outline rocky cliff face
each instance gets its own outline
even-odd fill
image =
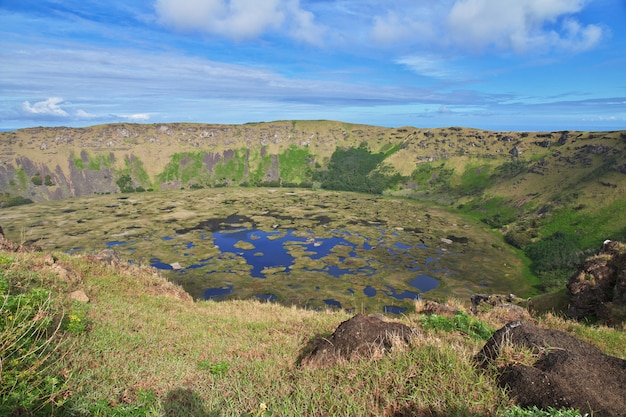
[[[612,323],[626,320],[626,244],[614,241],[606,241],[598,255],[588,259],[578,267],[578,271],[570,277],[567,287],[569,298],[569,304],[568,313],[572,318],[579,319],[594,317],[606,322]]]

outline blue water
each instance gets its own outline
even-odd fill
[[[407,283],[417,291],[399,290],[380,282],[384,289],[377,289],[369,284],[363,289],[363,294],[370,298],[381,294],[399,301],[421,299],[421,294],[438,288],[440,280],[424,273],[439,275],[454,272],[442,269],[438,257],[421,258],[412,252],[416,249],[428,248],[424,245],[409,245],[395,240],[388,242],[388,236],[399,236],[398,233],[381,230],[381,237],[360,239],[362,243],[356,244],[346,240],[352,235],[348,232],[335,230],[331,237],[316,237],[314,233],[291,230],[275,230],[267,232],[259,229],[248,229],[240,228],[213,232],[199,237],[201,241],[212,239],[222,254],[243,258],[250,269],[249,276],[256,278],[267,278],[263,272],[266,268],[282,270],[286,273],[290,273],[296,260],[288,251],[295,246],[305,251],[305,256],[313,260],[322,260],[325,265],[319,269],[304,269],[308,271],[324,273],[339,279],[344,276],[363,277],[375,277],[380,268],[393,270],[416,271],[424,271]],[[193,259],[180,273],[197,269],[213,269],[205,273],[209,275],[216,272],[218,258]],[[160,238],[165,241],[185,239],[173,245],[174,251],[185,256],[194,256],[184,251],[196,248],[196,243],[185,238],[180,234],[174,238],[167,236]],[[224,297],[234,292],[233,284],[220,287],[205,289],[203,295],[205,299]],[[380,265],[375,258],[369,260],[363,252],[381,248],[394,257],[384,266]],[[172,266],[156,258],[152,258],[149,263],[154,267],[165,270],[173,270]],[[361,256],[370,266],[350,267],[349,259]],[[253,295],[258,299],[266,301],[278,301],[276,295],[268,293]],[[406,308],[394,306],[385,306],[383,311],[400,315]],[[333,298],[322,300],[327,306],[342,308],[341,303]],[[243,249],[235,246],[242,242],[252,245],[252,249]],[[128,242],[109,242],[107,246],[121,245]],[[228,269],[219,269],[219,272],[236,272]],[[348,293],[355,294],[355,289],[349,288]],[[335,255],[328,260],[323,259],[330,255]]]
[[[216,288],[209,288],[204,290],[204,299],[207,300],[214,298],[225,296],[231,294],[233,291],[233,286],[231,285],[229,286],[222,287]]]
[[[272,268],[283,267],[288,272],[295,259],[287,251],[283,245],[286,241],[306,241],[306,239],[298,237],[292,235],[292,231],[290,231],[282,237],[270,239],[270,237],[276,236],[281,234],[281,232],[266,232],[256,229],[251,230],[247,229],[238,229],[233,231],[219,232],[214,232],[212,236],[216,244],[222,252],[230,252],[235,253],[243,257],[251,267],[252,265],[251,276],[258,278],[267,278],[262,272],[264,268]],[[242,249],[235,246],[240,241],[248,242],[252,243],[255,247],[254,249]],[[262,253],[264,256],[258,256],[257,253]]]
[[[427,292],[436,288],[440,285],[440,281],[428,275],[421,274],[423,275],[419,275],[410,282],[409,281],[409,285],[416,288],[422,292]]]
[[[169,264],[161,262],[160,259],[156,258],[151,258],[150,261],[150,265],[155,268],[162,270],[173,270],[173,267]]]
[[[388,285],[385,286],[389,289],[389,291],[381,290],[380,291],[390,297],[400,300],[408,299],[412,299],[416,300],[421,298],[420,294],[415,292],[409,291],[406,290],[401,293],[397,293],[396,289]]]
[[[325,299],[323,300],[325,304],[332,307],[336,307],[340,309],[342,308],[342,307],[341,303],[333,299]]]
[[[341,237],[319,238],[318,239],[295,236],[293,229],[286,232],[277,231],[267,232],[257,229],[236,229],[238,230],[214,232],[212,238],[221,251],[235,253],[243,257],[252,268],[250,275],[257,278],[266,278],[263,269],[268,268],[285,268],[285,272],[289,272],[294,262],[294,258],[286,249],[285,244],[302,244],[311,259],[321,259],[329,255],[336,246],[347,246],[352,248],[349,256],[357,256],[355,250],[357,246]],[[339,266],[333,265],[322,270],[336,277],[346,274],[354,274],[354,270],[340,268]],[[235,246],[239,241],[248,242],[254,245],[254,249],[242,249]]]
[[[331,237],[329,238],[321,239],[317,239],[312,243],[308,243],[305,247],[307,252],[311,252],[314,253],[308,256],[312,259],[320,259],[330,254],[333,248],[337,246],[348,246],[354,249],[350,252],[350,256],[356,256],[355,250],[357,245],[347,241],[343,238],[339,237]],[[304,241],[308,241],[305,238]]]
[[[106,245],[108,247],[112,247],[120,245],[124,245],[128,243],[129,242],[117,241],[109,241],[111,242],[107,242]]]
[[[407,308],[392,306],[384,306],[383,308],[383,312],[386,313],[390,313],[398,315],[404,313],[407,309]]]
[[[366,296],[372,298],[370,297],[374,297],[377,293],[377,290],[370,286],[366,286],[363,291]]]

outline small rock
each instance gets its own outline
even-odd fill
[[[70,293],[69,298],[79,302],[85,303],[88,303],[90,300],[86,294],[83,290],[77,290]]]
[[[71,277],[69,271],[61,265],[55,264],[51,267],[51,270],[58,274],[61,279],[68,282],[71,281]]]
[[[44,264],[48,266],[51,266],[55,264],[57,260],[52,254],[47,254],[44,258]]]
[[[421,302],[419,311],[416,307],[416,312],[427,315],[433,315],[431,314],[441,315],[449,317],[453,317],[459,310],[437,302],[429,300],[425,300]]]

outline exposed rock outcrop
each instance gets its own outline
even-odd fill
[[[522,407],[559,408],[574,408],[598,417],[623,417],[626,409],[626,360],[606,355],[594,346],[563,332],[540,328],[530,324],[521,322],[511,322],[496,332],[485,345],[476,358],[481,366],[488,369],[497,369],[499,386],[506,387],[511,397]],[[535,361],[532,365],[516,363],[506,359],[512,349],[529,348],[535,356]]]
[[[569,316],[575,319],[594,317],[610,324],[624,320],[624,310],[626,310],[626,245],[619,242],[606,240],[599,254],[588,259],[578,267],[577,272],[572,275],[567,284],[569,300],[568,312]]]
[[[495,319],[496,317],[499,322],[503,324],[512,321],[531,321],[532,318],[528,310],[514,303],[518,298],[513,294],[504,295],[500,294],[494,294],[490,295],[484,294],[475,294],[470,298],[471,302],[471,306],[470,311],[476,315],[488,315]]]

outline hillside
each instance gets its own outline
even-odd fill
[[[388,352],[372,347],[373,356],[320,368],[302,367],[298,360],[309,340],[317,336],[328,337],[340,323],[351,316],[344,311],[314,311],[255,301],[195,302],[182,290],[161,278],[153,269],[129,265],[105,254],[77,257],[55,252],[0,253],[0,293],[3,298],[0,355],[5,360],[0,381],[0,413],[17,415],[98,416],[271,416],[294,415],[339,416],[444,416],[571,417],[580,415],[571,411],[521,410],[496,383],[497,373],[480,371],[473,359],[491,333],[508,319],[494,310],[476,318],[461,311],[454,316],[463,319],[460,327],[442,315],[427,316],[418,312],[400,316],[393,321],[417,329],[407,344],[397,344]],[[604,352],[624,359],[624,331],[586,326],[549,315],[535,320],[544,329],[559,329],[599,347]],[[510,349],[500,365],[532,363],[540,357],[526,349]],[[458,301],[449,307],[462,308]]]
[[[624,240],[626,236],[626,131],[606,132],[495,132],[455,127],[439,129],[386,128],[329,121],[279,121],[240,125],[161,124],[157,125],[116,124],[80,128],[36,128],[0,133],[0,185],[4,207],[28,202],[103,194],[242,186],[247,187],[292,187],[352,191],[432,202],[476,219],[502,234],[509,245],[521,250],[532,262],[533,272],[543,281],[539,289],[545,291],[560,288],[577,263],[596,251],[604,239]]]
[[[177,189],[190,187],[283,184],[309,186],[316,182],[323,187],[325,179],[314,173],[328,168],[331,163],[369,162],[365,176],[376,173],[388,177],[398,173],[402,178],[379,191],[412,196],[435,192],[445,185],[457,194],[490,194],[508,196],[518,205],[555,200],[562,190],[576,191],[599,185],[599,194],[607,194],[601,187],[616,191],[622,191],[621,175],[626,172],[625,146],[626,132],[495,132],[464,128],[422,129],[410,127],[394,129],[327,121],[286,121],[241,125],[164,124],[156,125],[117,124],[80,128],[33,128],[0,133],[2,169],[0,179],[0,189],[5,193],[37,201],[141,189]],[[349,159],[340,160],[337,149],[344,151],[362,149],[362,153],[348,154]],[[496,184],[487,181],[493,173],[498,175]]]

